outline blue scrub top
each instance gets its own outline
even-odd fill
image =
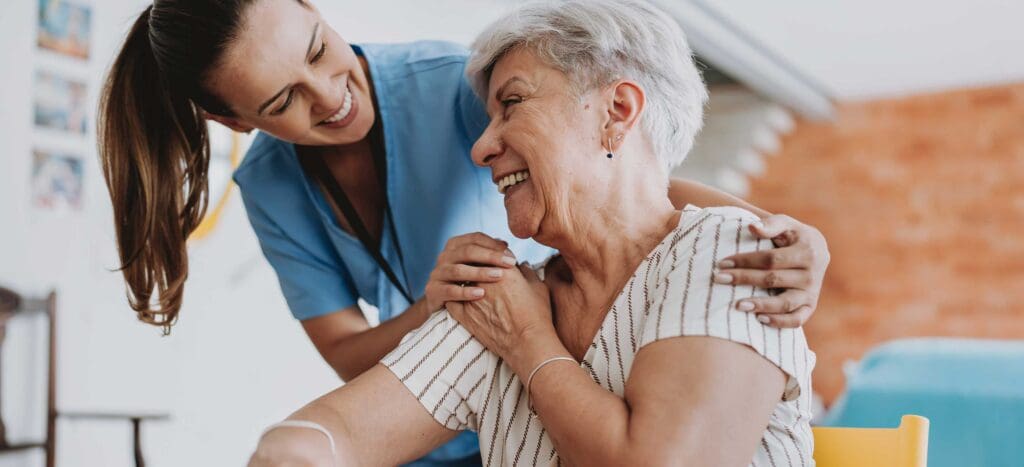
[[[470,148],[488,124],[486,112],[464,77],[467,49],[447,42],[427,41],[404,44],[352,46],[367,59],[383,125],[387,171],[387,194],[395,219],[385,215],[384,222],[394,224],[395,240],[387,224],[382,229],[382,254],[415,297],[421,297],[437,258],[449,237],[479,231],[507,241],[519,261],[539,262],[551,255],[553,250],[529,240],[516,239],[508,229],[503,199],[491,180],[490,169],[477,167],[470,158]],[[356,237],[341,229],[326,199],[301,169],[293,145],[263,133],[259,133],[233,178],[239,186],[248,215],[265,256],[275,270],[292,314],[301,321],[356,305],[359,298],[379,308],[381,322],[399,314],[410,306]],[[476,434],[465,432],[414,465],[462,465],[456,461],[478,453]],[[399,242],[405,262],[400,263],[394,242]]]

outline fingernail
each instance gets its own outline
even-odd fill
[[[735,262],[732,260],[724,260],[718,263],[718,267],[724,269],[730,269],[735,267]]]
[[[714,282],[722,284],[731,284],[733,281],[733,277],[731,274],[723,273],[718,273],[714,275]]]
[[[507,265],[511,266],[515,266],[517,262],[515,258],[511,256],[505,256],[502,258],[502,262]]]
[[[484,290],[480,288],[476,288],[471,291],[472,296],[477,297],[483,297],[484,295]]]
[[[502,272],[503,271],[494,269],[495,270],[489,270],[488,272],[488,276],[492,278],[498,278],[502,277]]]
[[[742,301],[737,304],[737,309],[741,311],[751,311],[755,308],[754,303],[747,301]]]
[[[758,321],[763,324],[769,324],[771,319],[767,316],[763,315],[759,315],[757,318]]]

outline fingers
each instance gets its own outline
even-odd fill
[[[776,247],[784,247],[792,245],[798,242],[800,230],[806,228],[805,225],[786,215],[773,215],[760,222],[754,223],[750,225],[750,231],[756,236],[763,239],[771,239]]]
[[[790,313],[777,315],[758,315],[759,321],[769,326],[777,328],[794,328],[802,326],[809,319],[814,310],[809,306],[804,306]]]
[[[452,283],[444,283],[432,282],[428,284],[426,294],[430,297],[433,302],[440,304],[456,301],[469,301],[481,298],[486,294],[483,288],[471,285],[460,285]]]
[[[445,250],[439,257],[438,261],[438,265],[457,263],[499,267],[504,268],[510,268],[516,266],[516,259],[507,248],[496,249],[484,246],[474,243],[465,243]]]
[[[468,263],[472,262],[489,265],[504,267],[511,267],[515,265],[515,257],[508,248],[508,243],[491,237],[482,233],[477,232],[458,236],[449,239],[438,260],[438,264],[463,262]]]
[[[794,245],[798,243],[800,239],[798,232],[794,230],[788,230],[776,236],[771,238],[774,246],[779,247],[786,247]]]
[[[516,261],[506,242],[491,237],[481,233],[472,233],[451,238],[438,258],[436,265],[425,288],[428,308],[436,309],[443,307],[445,302],[456,301],[469,301],[481,298],[485,295],[484,289],[476,285],[499,281],[508,274],[508,270],[516,265]]]
[[[718,263],[718,267],[724,269],[797,269],[810,268],[813,264],[810,248],[798,246],[790,246],[782,248],[743,253],[728,257]]]
[[[735,305],[738,310],[755,313],[759,322],[778,328],[790,328],[802,326],[814,313],[824,269],[828,262],[827,245],[819,231],[784,215],[774,215],[750,226],[751,232],[762,239],[771,239],[777,249],[739,254],[722,260],[714,276],[714,282],[723,284],[750,285],[782,292],[777,295],[766,297],[757,297],[740,300]]]
[[[499,281],[507,272],[499,268],[480,267],[464,264],[444,264],[434,269],[424,290],[428,301],[428,305],[433,312],[446,302],[475,300],[481,298],[485,295],[485,290],[476,284],[487,283]]]
[[[501,268],[479,266],[461,263],[449,263],[437,267],[431,274],[431,280],[436,281],[458,284],[465,283],[488,283],[500,281],[507,272]]]
[[[785,215],[777,214],[768,217],[758,222],[750,224],[750,231],[760,238],[769,239],[776,237],[787,231],[796,230],[803,225],[794,219]]]
[[[766,271],[754,269],[724,269],[715,273],[713,277],[714,282],[719,284],[742,285],[751,285],[762,288],[769,289],[807,289],[813,285],[813,276],[810,271],[799,269],[775,269]]]
[[[496,250],[503,250],[508,247],[508,243],[504,241],[489,236],[480,232],[472,233],[461,235],[450,238],[446,244],[445,249],[451,249],[468,244],[474,244]]]
[[[809,294],[805,292],[797,290],[789,290],[779,295],[767,297],[754,297],[742,299],[737,302],[736,308],[741,311],[745,311],[760,314],[770,314],[774,315],[791,313],[796,311],[800,308],[805,306],[814,307],[816,300]]]
[[[770,297],[755,297],[739,300],[735,306],[738,310],[757,314],[758,321],[776,327],[797,327],[806,322],[815,310],[816,301],[811,294],[797,290],[789,290],[779,295]]]

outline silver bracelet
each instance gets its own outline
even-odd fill
[[[261,439],[269,432],[275,429],[284,427],[299,428],[305,428],[317,431],[324,435],[327,439],[331,452],[333,466],[339,465],[335,441],[329,430],[317,423],[304,420],[286,420],[273,424],[268,427],[260,434],[259,439]]]
[[[561,360],[570,361],[577,364],[579,363],[572,357],[561,356],[559,357],[553,357],[543,361],[535,367],[529,375],[527,380],[526,389],[527,395],[526,393],[528,408],[533,412],[532,400],[530,394],[531,387],[533,378],[541,368],[550,363]]]

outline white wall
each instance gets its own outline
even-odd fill
[[[1017,0],[861,0],[854,1],[821,0],[687,0],[700,1],[721,13],[762,44],[820,83],[832,96],[841,100],[877,98],[1020,81],[1024,80],[1024,30],[1020,22],[1024,16],[1024,2]]]
[[[68,141],[32,128],[32,79],[37,65],[86,79],[94,103],[103,74],[133,17],[148,3],[143,0],[93,0],[92,53],[89,62],[74,62],[35,50],[36,0],[15,0],[0,4],[0,138],[4,147],[0,157],[0,284],[39,295],[54,287],[60,290],[59,371],[58,408],[72,411],[170,412],[174,420],[145,427],[144,446],[151,466],[243,465],[260,429],[336,385],[337,381],[287,311],[272,271],[262,258],[237,196],[228,204],[220,230],[192,247],[191,275],[181,318],[170,337],[161,337],[157,329],[138,323],[127,306],[120,275],[109,271],[117,265],[109,203],[96,160],[93,135]],[[476,0],[343,2],[321,0],[316,2],[326,18],[350,42],[392,42],[431,37],[467,43],[484,23],[499,15],[501,2]],[[85,158],[84,205],[80,212],[57,216],[30,207],[31,151],[34,145],[74,150]],[[58,466],[131,466],[128,426],[114,422],[63,421],[59,424]],[[42,420],[26,419],[28,413],[41,408],[43,400],[20,375],[31,375],[27,361],[42,362],[43,355],[19,345],[22,353],[7,352],[3,358],[5,379],[3,405],[11,438],[26,439],[42,433]],[[42,465],[38,452],[0,456],[0,467]]]

